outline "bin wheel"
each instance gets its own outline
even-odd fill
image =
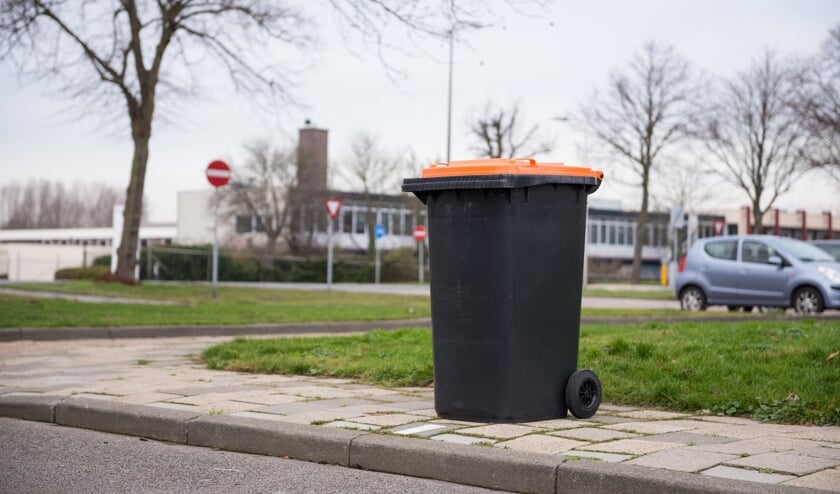
[[[601,402],[602,390],[600,382],[597,376],[593,371],[586,369],[574,371],[568,380],[565,390],[566,405],[570,412],[577,418],[582,419],[592,417],[597,411]]]

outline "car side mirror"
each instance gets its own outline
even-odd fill
[[[769,256],[767,261],[769,265],[770,264],[780,266],[780,267],[784,265],[784,261],[783,260],[780,256],[774,256]]]

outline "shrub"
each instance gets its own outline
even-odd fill
[[[89,267],[66,268],[60,269],[55,272],[55,280],[61,280],[88,279],[92,280],[108,274],[110,273],[110,269],[108,266],[94,265]]]

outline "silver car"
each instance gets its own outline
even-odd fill
[[[826,239],[822,240],[814,240],[809,242],[830,254],[835,260],[840,261],[840,240],[834,239]]]
[[[793,307],[798,313],[811,314],[819,313],[826,309],[840,309],[840,264],[824,251],[810,244],[794,239],[760,235],[703,238],[696,241],[685,258],[681,262],[675,280],[674,290],[684,310],[705,310],[708,305],[727,305],[731,311],[740,308],[750,310],[754,307]]]

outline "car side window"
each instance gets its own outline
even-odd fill
[[[704,247],[705,252],[711,257],[718,259],[731,260],[735,260],[737,252],[737,240],[728,240],[726,241],[716,241],[707,243]]]
[[[769,257],[778,255],[775,250],[763,243],[754,241],[744,241],[742,245],[742,253],[741,258],[743,262],[769,264]]]

